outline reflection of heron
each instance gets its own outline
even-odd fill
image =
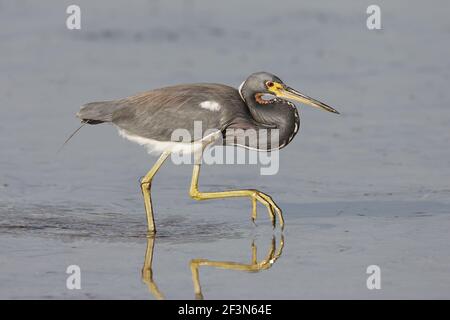
[[[280,245],[277,251],[276,250],[275,237],[272,238],[271,245],[268,253],[264,259],[259,262],[257,260],[257,248],[253,241],[252,244],[252,260],[250,264],[239,263],[227,261],[213,261],[205,259],[192,259],[190,265],[196,299],[203,299],[199,276],[199,267],[204,266],[208,266],[217,268],[251,272],[256,272],[268,269],[272,266],[281,255],[284,245],[284,238],[281,234]]]
[[[276,247],[276,241],[275,237],[272,238],[269,250],[265,258],[258,262],[257,257],[257,248],[253,241],[251,246],[252,258],[251,263],[247,264],[229,261],[214,261],[206,259],[192,259],[190,262],[190,266],[196,299],[203,299],[199,275],[199,268],[202,266],[206,266],[224,269],[252,272],[257,272],[268,269],[274,264],[281,255],[284,245],[284,238],[281,234],[280,243],[278,249]],[[148,237],[144,263],[142,270],[142,280],[146,283],[151,294],[158,300],[164,299],[164,296],[156,284],[153,278],[153,272],[152,267],[153,261],[154,241],[155,241],[154,237]]]
[[[269,196],[257,190],[234,190],[219,192],[202,192],[197,189],[200,170],[199,157],[206,146],[223,136],[226,144],[267,151],[283,148],[293,139],[299,129],[300,119],[296,108],[289,100],[294,100],[338,114],[336,110],[285,85],[277,76],[264,72],[251,74],[242,84],[238,90],[228,86],[219,84],[193,84],[173,86],[146,92],[123,99],[111,101],[96,102],[85,104],[77,114],[83,123],[96,124],[107,122],[117,126],[121,135],[148,148],[161,154],[156,163],[143,179],[141,183],[147,217],[149,234],[154,233],[155,229],[150,192],[152,179],[162,164],[172,152],[196,153],[196,163],[194,167],[190,191],[191,197],[197,200],[237,197],[249,197],[252,202],[252,219],[256,219],[256,206],[258,201],[266,206],[274,227],[276,214],[282,229],[284,224],[281,210]],[[172,141],[172,135],[177,128],[187,130],[190,134],[190,141]],[[202,125],[200,136],[195,131],[195,121],[200,121]],[[246,131],[258,132],[248,138]],[[273,129],[277,132],[274,139],[272,133]],[[273,98],[264,99],[268,95]]]

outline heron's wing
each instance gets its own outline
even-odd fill
[[[172,134],[176,129],[188,130],[192,141],[201,139],[206,131],[218,130],[223,131],[233,120],[237,114],[248,114],[248,109],[241,99],[237,90],[228,86],[217,84],[191,84],[187,85],[180,85],[158,89],[146,92],[120,100],[121,108],[115,111],[112,117],[112,122],[120,128],[136,136],[163,141],[171,141]]]

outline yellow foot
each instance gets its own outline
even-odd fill
[[[255,222],[257,215],[257,202],[262,203],[267,209],[274,229],[276,225],[276,214],[278,217],[280,226],[282,231],[284,227],[284,221],[281,210],[275,203],[270,196],[255,189],[248,189],[232,190],[217,192],[200,192],[198,189],[198,182],[200,170],[200,165],[196,164],[194,167],[193,172],[190,189],[190,195],[193,199],[198,200],[221,199],[235,197],[247,197],[251,199],[252,203],[252,212],[251,219]]]
[[[274,229],[276,225],[276,218],[275,213],[278,217],[280,226],[282,231],[284,228],[284,221],[281,209],[275,203],[270,196],[257,190],[251,190],[253,191],[251,195],[252,203],[252,213],[251,218],[254,223],[257,217],[257,201],[263,204],[268,210],[269,217],[271,220]]]

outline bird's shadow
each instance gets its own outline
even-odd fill
[[[285,239],[283,235],[281,235],[277,246],[276,237],[273,236],[270,243],[269,249],[265,257],[258,261],[257,254],[257,247],[253,239],[251,243],[251,260],[249,263],[245,263],[232,261],[218,261],[201,258],[197,258],[191,259],[189,264],[192,278],[194,292],[196,300],[203,300],[204,298],[200,281],[200,267],[208,267],[247,272],[259,272],[271,268],[274,263],[281,257],[285,243]],[[156,299],[160,300],[165,299],[165,296],[158,286],[155,281],[153,272],[154,250],[156,241],[155,237],[148,237],[144,261],[141,274],[143,282],[147,285],[149,291]]]

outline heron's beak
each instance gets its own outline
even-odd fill
[[[274,94],[279,97],[292,100],[300,102],[311,106],[325,110],[336,114],[340,114],[339,112],[330,106],[303,94],[289,87],[285,86],[279,86]]]

